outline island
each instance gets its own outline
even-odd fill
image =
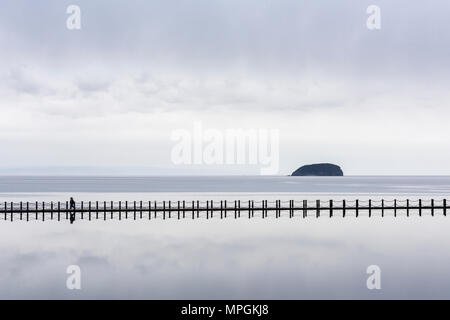
[[[342,169],[338,166],[333,164],[327,163],[321,163],[319,164],[315,164],[307,165],[303,166],[296,170],[292,173],[292,176],[342,176],[344,175]]]

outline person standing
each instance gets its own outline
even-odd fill
[[[72,196],[70,199],[70,211],[71,209],[70,216],[70,222],[72,225],[75,220],[75,214],[76,204]]]

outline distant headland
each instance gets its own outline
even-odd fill
[[[307,165],[303,166],[296,170],[292,173],[292,176],[342,176],[344,175],[342,169],[338,166],[333,164],[327,163],[320,163],[322,164],[317,164]]]

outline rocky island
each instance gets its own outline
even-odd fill
[[[342,169],[338,166],[333,164],[327,163],[320,163],[322,164],[318,164],[306,165],[301,167],[292,173],[292,176],[342,176],[344,175]]]

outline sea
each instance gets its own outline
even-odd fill
[[[0,299],[450,299],[450,218],[437,210],[433,216],[425,209],[421,217],[417,212],[382,215],[375,211],[370,218],[367,213],[327,216],[303,218],[298,212],[291,219],[286,212],[278,219],[271,215],[266,219],[258,218],[194,219],[78,220],[72,225],[67,221],[0,221]],[[439,203],[444,199],[450,199],[450,176],[388,176],[300,177],[279,176],[125,177],[94,176],[78,177],[1,176],[0,181],[0,202],[67,201],[71,196],[77,201],[218,201],[222,200],[287,201],[354,201],[409,200],[415,204],[420,198],[426,203],[432,199]],[[80,287],[76,289],[68,285],[74,265],[80,272]],[[377,287],[373,286],[373,276],[377,276]]]

